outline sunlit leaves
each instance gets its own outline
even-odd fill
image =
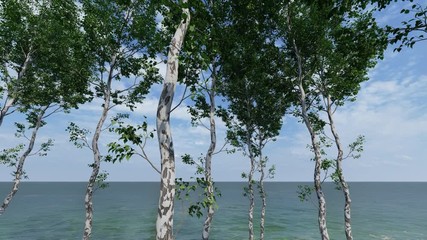
[[[400,52],[404,46],[411,48],[418,42],[427,40],[427,5],[413,4],[410,9],[403,9],[399,12],[404,15],[409,15],[410,19],[401,22],[401,27],[390,26],[386,26],[386,31],[391,35],[391,39],[389,40],[391,44],[400,44],[393,50]]]
[[[88,99],[87,83],[90,72],[90,63],[85,46],[82,41],[82,33],[79,29],[80,25],[75,2],[59,0],[44,2],[39,1],[33,2],[7,0],[2,5],[0,28],[0,50],[2,65],[2,81],[8,82],[7,95],[15,100],[14,104],[45,106],[52,103],[59,103],[65,108],[75,107]]]
[[[86,129],[82,128],[81,128],[77,125],[75,123],[71,122],[67,128],[66,131],[70,132],[69,133],[69,141],[73,143],[77,148],[89,147],[90,148],[91,147],[88,142],[88,134],[90,134],[90,131]]]
[[[116,161],[129,160],[132,156],[136,154],[140,155],[147,160],[148,156],[145,155],[144,149],[147,139],[151,139],[154,138],[154,131],[150,131],[146,128],[148,128],[147,122],[144,121],[142,124],[136,126],[124,123],[123,118],[127,118],[130,117],[126,114],[120,114],[112,118],[112,124],[108,131],[116,133],[119,136],[118,141],[107,143],[108,151],[110,154],[105,157],[105,161],[107,161],[115,163]],[[139,148],[142,154],[138,152],[135,148]]]
[[[11,167],[15,166],[17,162],[21,151],[24,149],[25,145],[24,144],[20,144],[16,146],[17,147],[3,149],[0,153],[0,163],[9,167]]]

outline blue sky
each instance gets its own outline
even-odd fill
[[[347,104],[336,111],[337,128],[346,146],[361,134],[367,138],[361,159],[347,159],[344,163],[344,173],[349,181],[427,181],[427,100],[427,41],[416,43],[413,49],[403,49],[401,53],[393,52],[393,46],[389,47],[384,58],[369,73],[370,80],[363,84],[356,102]],[[87,181],[91,170],[88,166],[92,161],[91,151],[87,149],[77,149],[68,140],[68,135],[65,130],[69,122],[74,122],[93,131],[101,110],[99,103],[95,101],[67,114],[59,114],[49,117],[47,125],[40,130],[39,139],[54,138],[55,144],[46,157],[28,157],[25,168],[30,181]],[[270,163],[276,165],[276,173],[274,181],[312,181],[314,163],[310,161],[311,153],[306,147],[309,142],[308,133],[304,126],[293,118],[286,116],[284,120],[285,124],[277,141],[269,144],[266,148],[266,153],[269,157]],[[172,114],[172,130],[177,162],[177,177],[189,178],[194,175],[195,169],[181,164],[179,155],[187,153],[197,156],[206,152],[209,142],[209,133],[205,128],[191,126],[185,105],[177,108]],[[142,159],[135,157],[129,161],[113,164],[103,162],[102,169],[108,172],[110,181],[158,181],[160,176]],[[216,181],[241,181],[240,174],[249,169],[249,161],[239,153],[228,155],[224,153],[216,155],[213,160],[213,176]],[[157,85],[142,105],[137,108],[131,119],[132,123],[141,123],[144,115],[148,117],[149,128],[155,128],[155,115],[161,86]],[[0,130],[0,148],[12,147],[21,141],[13,137],[14,131],[13,122],[22,120],[22,116],[15,114],[6,118]],[[395,24],[405,19],[399,14],[401,5],[397,5],[377,15],[380,24],[390,23]],[[148,141],[146,150],[153,162],[159,166],[159,152],[156,138]],[[0,165],[0,181],[10,181],[12,169]],[[219,147],[223,142],[225,127],[222,123],[218,123],[218,133]],[[103,146],[114,139],[114,135],[105,133],[101,142]],[[179,99],[182,88],[178,87],[175,99]],[[165,69],[161,65],[160,69],[163,74]],[[119,112],[120,108],[113,111]]]

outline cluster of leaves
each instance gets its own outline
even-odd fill
[[[129,160],[132,156],[136,154],[148,160],[148,158],[145,154],[144,150],[145,144],[147,139],[154,138],[154,130],[149,132],[147,122],[145,121],[140,125],[135,125],[126,124],[120,119],[130,117],[126,114],[120,114],[112,119],[112,124],[108,131],[118,134],[119,137],[118,140],[124,143],[122,144],[115,141],[108,144],[108,152],[113,154],[111,155],[107,155],[105,159],[106,161],[115,163],[117,161],[121,162],[123,159]],[[138,146],[143,153],[139,153],[133,146]]]
[[[108,187],[109,185],[110,184],[105,181],[107,180],[109,173],[105,171],[103,172],[98,174],[95,181],[95,186],[96,186],[94,190],[95,192],[98,189],[104,189]]]
[[[81,148],[86,147],[91,148],[87,138],[90,133],[91,132],[87,129],[81,128],[76,124],[72,122],[71,122],[67,128],[66,131],[69,132],[69,141],[73,143],[77,148]]]
[[[83,43],[82,33],[79,28],[80,26],[77,7],[74,2],[60,0],[48,1],[25,1],[7,0],[1,2],[0,13],[1,17],[0,28],[0,58],[1,66],[0,70],[1,80],[5,82],[9,97],[16,99],[16,103],[33,106],[38,105],[43,106],[53,103],[59,103],[65,108],[74,107],[88,99],[88,79],[90,75],[90,59]]]
[[[324,176],[323,181],[330,179],[336,184],[336,188],[339,189],[340,181],[342,174],[341,170],[337,168],[337,159],[329,157],[329,153],[328,149],[332,148],[334,146],[333,142],[334,140],[332,139],[323,132],[321,132],[319,136],[319,140],[317,144],[320,148],[320,153],[323,158],[319,167],[325,172]],[[347,146],[348,150],[345,156],[343,156],[343,160],[350,158],[356,159],[360,158],[364,148],[365,138],[363,135],[359,135],[356,140],[351,143]],[[306,145],[308,149],[313,152],[313,145]]]
[[[399,46],[393,50],[400,52],[404,46],[412,48],[414,44],[418,42],[427,40],[427,7],[417,3],[412,5],[410,9],[402,9],[400,13],[407,15],[411,15],[410,19],[402,22],[402,26],[400,27],[386,26],[386,31],[393,36],[389,40],[391,44],[399,43]]]
[[[212,206],[216,206],[216,198],[221,196],[221,193],[217,187],[215,187],[215,183],[207,180],[203,177],[198,177],[203,174],[205,170],[203,166],[204,157],[200,157],[197,163],[190,155],[186,154],[181,156],[183,163],[192,166],[196,165],[196,177],[189,178],[195,182],[184,181],[182,178],[176,178],[175,182],[176,186],[176,198],[179,200],[188,200],[191,202],[189,207],[188,212],[190,216],[196,216],[199,218],[203,216],[203,210],[208,208]],[[214,194],[209,194],[208,189],[209,187],[213,187],[214,191],[213,190]],[[193,194],[197,194],[197,197],[195,199]]]
[[[24,144],[20,144],[15,147],[11,148],[3,149],[0,154],[0,163],[9,167],[13,167],[17,165],[16,164],[18,160],[20,152],[24,149],[25,145]]]
[[[310,200],[310,198],[314,190],[314,187],[306,185],[298,185],[298,189],[297,192],[299,200],[302,202]]]

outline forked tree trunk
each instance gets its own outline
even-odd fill
[[[189,25],[190,19],[190,13],[188,8],[184,8],[183,12],[186,18],[181,21],[172,39],[169,49],[166,74],[161,95],[159,101],[157,112],[157,121],[156,119],[157,130],[161,159],[161,171],[160,194],[158,208],[158,214],[156,224],[156,240],[174,240],[173,231],[174,199],[175,195],[175,164],[174,151],[170,125],[170,113],[176,85],[178,77],[178,60],[179,52],[183,43],[185,35]],[[185,4],[188,1],[184,0]]]
[[[90,239],[92,231],[93,213],[93,194],[96,181],[99,173],[101,162],[101,155],[99,150],[98,143],[102,130],[104,124],[107,117],[110,106],[111,90],[111,86],[113,78],[113,70],[116,63],[116,56],[113,56],[110,66],[109,75],[107,81],[106,87],[104,92],[104,96],[103,109],[99,120],[96,127],[92,140],[91,146],[93,154],[93,163],[91,164],[92,170],[87,186],[85,196],[85,220],[83,236],[83,240],[87,240]]]
[[[326,200],[322,189],[321,172],[321,168],[322,158],[319,144],[318,143],[317,136],[310,121],[308,117],[307,109],[307,105],[305,100],[306,96],[304,88],[302,82],[302,78],[298,86],[300,93],[301,114],[304,122],[310,134],[311,139],[311,143],[315,156],[314,182],[315,189],[318,200],[318,219],[319,229],[321,236],[322,240],[329,240],[329,236],[327,227],[326,214]]]
[[[294,53],[296,57],[297,61],[298,73],[297,81],[298,83],[297,87],[299,92],[299,100],[301,108],[301,116],[303,120],[310,135],[312,145],[315,156],[314,183],[316,193],[318,200],[318,221],[319,229],[321,236],[321,240],[329,240],[329,236],[327,227],[326,214],[326,200],[322,189],[321,172],[321,165],[322,161],[320,147],[318,143],[317,136],[311,123],[309,119],[307,111],[308,107],[306,101],[306,95],[303,83],[304,79],[303,74],[303,69],[301,56],[297,45],[294,38],[292,42],[294,49]],[[288,13],[287,23],[288,21],[288,28],[291,32],[291,21]]]
[[[256,161],[255,156],[253,151],[252,136],[254,132],[252,126],[251,126],[246,129],[246,145],[248,149],[248,153],[250,160],[250,170],[248,176],[248,185],[246,194],[247,194],[249,199],[248,220],[248,228],[249,240],[254,240],[254,216],[255,200],[255,196],[253,187],[254,180],[254,176],[256,165]],[[250,119],[251,115],[250,111],[252,107],[250,99],[246,99],[246,104],[247,118]],[[246,94],[248,95],[246,83],[245,85]],[[251,96],[245,95],[249,98]]]
[[[8,113],[9,109],[13,106],[16,100],[15,98],[8,98],[6,102],[2,109],[0,111],[0,126],[2,125],[4,118]]]
[[[9,109],[14,105],[16,101],[16,97],[12,95],[15,93],[10,94],[8,91],[8,95],[9,95],[5,104],[0,111],[0,126],[2,125],[4,118],[8,113]],[[17,77],[18,81],[25,75],[28,68],[28,66],[31,62],[32,47],[30,47],[29,51],[26,55],[26,57],[24,62],[22,65]]]
[[[8,206],[17,192],[19,188],[20,183],[24,173],[23,169],[26,158],[30,155],[34,147],[38,131],[42,125],[44,115],[45,115],[46,111],[49,107],[50,106],[45,106],[38,115],[37,118],[34,128],[32,132],[30,140],[27,148],[24,153],[23,153],[19,159],[16,169],[15,176],[12,188],[11,190],[4,200],[0,208],[0,215],[2,215],[5,211]]]
[[[334,137],[335,144],[337,148],[336,169],[341,187],[345,198],[344,213],[345,232],[347,240],[353,240],[351,224],[351,202],[350,191],[347,183],[343,175],[342,160],[343,162],[343,150],[339,135],[336,130],[333,118],[333,112],[331,108],[332,106],[331,96],[329,94],[327,97],[327,112],[331,131]]]
[[[215,113],[215,90],[216,78],[217,77],[213,76],[211,81],[211,88],[209,92],[210,106],[210,113],[209,117],[210,121],[210,136],[211,142],[205,158],[205,178],[208,185],[207,188],[207,197],[210,203],[208,207],[207,214],[204,222],[202,236],[202,240],[208,240],[212,222],[215,211],[213,203],[215,202],[214,190],[213,183],[211,175],[211,169],[212,157],[216,147],[216,136]]]

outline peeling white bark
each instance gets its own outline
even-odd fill
[[[114,67],[116,63],[116,56],[114,55],[111,60],[109,74],[104,95],[103,111],[102,112],[92,139],[91,148],[93,152],[93,156],[92,171],[88,183],[86,190],[85,197],[85,221],[83,235],[83,240],[89,240],[91,236],[92,231],[93,213],[93,196],[94,186],[96,182],[96,179],[99,173],[101,162],[101,155],[99,150],[98,143],[102,130],[104,124],[107,117],[110,106],[111,92],[111,86],[113,78],[113,73]]]
[[[209,117],[210,121],[210,138],[211,142],[205,158],[205,178],[208,184],[207,191],[207,196],[209,199],[210,203],[214,203],[214,189],[211,174],[211,169],[212,157],[216,147],[216,136],[215,113],[215,91],[216,77],[212,76],[211,84],[211,88],[209,93],[210,105],[210,113]],[[202,240],[208,240],[212,222],[215,211],[213,204],[210,204],[208,207],[207,215],[204,222],[202,234]]]
[[[338,175],[341,187],[345,198],[344,213],[344,219],[346,239],[349,240],[353,240],[351,222],[351,200],[350,191],[347,183],[343,175],[342,160],[343,162],[343,150],[339,135],[335,127],[335,124],[333,118],[332,103],[331,96],[327,94],[326,104],[327,102],[327,111],[330,128],[332,133],[334,137],[334,141],[337,148],[336,171],[338,171]]]
[[[10,108],[13,107],[17,99],[15,98],[13,91],[12,93],[8,92],[8,95],[7,100],[5,104],[0,111],[0,126],[2,125],[4,118],[8,113]],[[25,55],[26,57],[24,62],[21,67],[20,71],[18,73],[17,79],[18,81],[24,77],[28,68],[29,64],[30,64],[32,59],[31,57],[32,51],[32,47],[30,47],[29,52]]]
[[[190,13],[188,8],[184,8],[183,12],[187,17],[181,21],[173,37],[169,49],[168,56],[167,69],[162,92],[159,101],[157,112],[157,121],[156,119],[157,130],[161,159],[161,174],[160,193],[156,226],[156,240],[174,240],[173,231],[174,199],[175,195],[175,164],[174,151],[170,125],[170,113],[176,85],[178,77],[178,58],[181,47],[190,22]],[[184,0],[185,4],[188,1]]]
[[[305,91],[302,82],[302,77],[298,86],[300,93],[301,114],[304,122],[310,134],[311,142],[315,156],[314,182],[315,189],[318,200],[318,220],[319,228],[322,240],[329,240],[329,236],[327,228],[326,213],[326,200],[322,189],[321,172],[321,166],[322,160],[321,156],[320,147],[318,144],[317,136],[310,121],[308,117]]]
[[[37,118],[34,129],[33,129],[29,143],[27,148],[23,154],[21,156],[18,162],[14,176],[14,180],[13,185],[11,190],[4,200],[0,208],[0,215],[2,215],[5,211],[8,206],[17,192],[19,188],[20,183],[24,173],[23,169],[26,158],[30,155],[34,147],[38,131],[42,125],[44,115],[45,115],[46,111],[49,107],[50,106],[45,106],[38,115]]]
[[[266,194],[264,186],[265,172],[265,168],[266,164],[264,159],[263,161],[262,149],[260,149],[259,163],[261,176],[260,174],[259,183],[260,192],[262,203],[261,210],[260,229],[260,240],[264,240],[265,226],[266,206],[267,205],[266,200]],[[260,148],[263,144],[261,138],[259,141],[259,144]]]
[[[252,150],[252,145],[251,140],[252,132],[251,130],[247,130],[247,143],[251,167],[250,165],[250,170],[248,176],[248,192],[247,192],[249,199],[248,221],[249,240],[253,240],[254,238],[254,227],[253,218],[255,203],[255,196],[253,187],[254,177],[256,162],[253,151]]]
[[[299,92],[299,99],[301,110],[301,116],[310,134],[311,139],[311,143],[315,156],[314,180],[314,184],[316,193],[318,200],[318,221],[319,229],[321,236],[321,240],[329,240],[329,236],[327,227],[326,214],[326,200],[322,189],[321,172],[321,166],[322,160],[320,148],[318,144],[317,136],[311,123],[309,119],[307,111],[308,107],[306,101],[306,94],[303,83],[304,79],[303,73],[303,69],[301,56],[297,45],[294,38],[292,42],[297,60],[298,70],[297,84],[297,88]],[[289,30],[291,31],[291,26],[290,16],[288,15],[287,21]]]

